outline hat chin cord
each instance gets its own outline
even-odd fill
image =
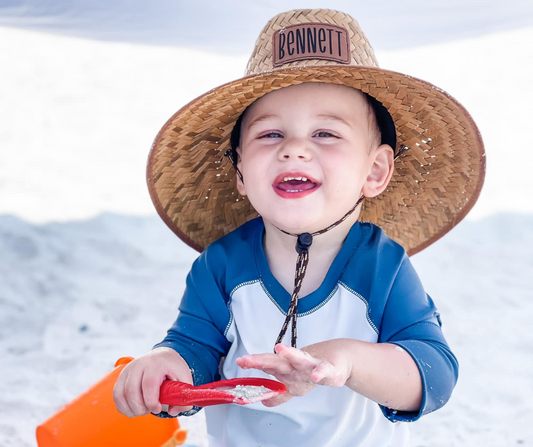
[[[356,209],[366,196],[361,195],[354,206],[339,220],[326,228],[312,233],[308,233],[294,234],[281,229],[275,226],[278,230],[288,235],[298,237],[295,248],[298,254],[296,265],[294,287],[286,317],[276,341],[275,345],[281,343],[287,331],[288,327],[291,322],[291,346],[296,349],[297,333],[297,324],[298,304],[299,294],[303,280],[305,276],[309,259],[309,249],[312,244],[314,236],[320,235],[334,228],[347,219]]]

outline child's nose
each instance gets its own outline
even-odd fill
[[[308,160],[312,158],[312,152],[308,142],[301,138],[291,138],[285,140],[280,148],[278,155],[279,159],[282,160],[293,159]]]

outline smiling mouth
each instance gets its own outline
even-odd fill
[[[278,176],[272,186],[275,192],[281,197],[285,199],[297,199],[302,198],[312,193],[320,187],[321,183],[312,178],[310,178],[302,173],[285,173]]]
[[[306,191],[313,189],[317,187],[317,183],[310,180],[305,177],[286,177],[280,182],[276,185],[276,188],[282,191],[295,193],[299,192]]]

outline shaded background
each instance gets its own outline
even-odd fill
[[[154,0],[149,2],[142,0],[53,0],[45,2],[37,0],[3,0],[0,10],[0,24],[101,40],[184,47],[230,54],[250,55],[259,31],[269,18],[283,11],[302,8],[323,8],[336,9],[352,15],[362,26],[375,49],[397,49],[456,40],[533,25],[533,4],[527,0],[515,0],[508,2],[489,0],[485,1],[437,0],[426,2],[418,0],[381,0],[372,2],[337,0],[323,2],[294,0],[280,1],[205,0],[194,2],[175,0]]]
[[[155,215],[145,182],[146,159],[153,139],[166,120],[184,104],[212,88],[241,76],[257,35],[270,17],[292,8],[325,6],[317,2],[285,1],[88,1],[1,1],[0,6],[0,348],[0,446],[35,446],[34,428],[111,369],[117,357],[143,354],[162,338],[175,317],[190,266],[197,254],[178,240]],[[533,429],[526,419],[533,409],[532,338],[529,321],[533,311],[533,182],[529,162],[533,148],[530,136],[532,94],[529,85],[533,76],[533,1],[431,1],[413,0],[364,2],[330,1],[326,6],[350,13],[361,25],[375,49],[380,66],[428,80],[457,98],[469,111],[480,128],[487,150],[487,176],[482,194],[467,218],[444,238],[412,258],[415,267],[442,314],[445,334],[460,361],[460,380],[448,406],[412,425],[413,446],[532,445]],[[201,414],[182,422],[190,427],[190,444],[207,445]]]

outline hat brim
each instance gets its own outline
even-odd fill
[[[303,67],[282,68],[242,78],[222,85],[191,101],[172,116],[157,134],[148,158],[147,177],[149,192],[158,213],[171,230],[192,248],[201,251],[211,243],[258,215],[247,198],[238,195],[233,167],[224,155],[230,144],[231,131],[240,114],[257,99],[274,90],[305,82],[322,82],[340,84],[358,89],[374,97],[387,108],[396,125],[397,147],[404,145],[410,148],[395,161],[395,171],[386,191],[377,197],[364,200],[359,219],[377,224],[412,255],[427,247],[447,233],[464,218],[478,199],[485,177],[485,155],[483,142],[477,126],[470,115],[460,103],[441,89],[425,81],[400,73],[373,67],[335,64]]]

